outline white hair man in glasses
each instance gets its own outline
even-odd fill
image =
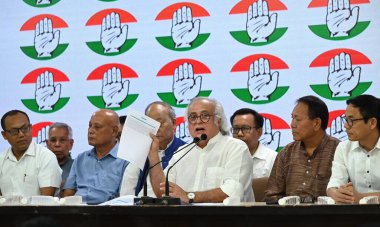
[[[347,106],[345,114],[345,127],[349,140],[341,142],[336,149],[332,166],[332,172],[330,180],[327,186],[327,195],[331,197],[338,203],[356,203],[362,198],[368,196],[380,196],[380,172],[378,168],[380,165],[380,100],[371,95],[361,95],[354,98],[347,100]]]
[[[188,153],[192,146],[186,148],[175,154],[169,162],[170,167],[186,153],[187,153],[169,172],[169,196],[181,198],[181,201],[190,203],[195,202],[199,203],[206,202],[221,202],[229,197],[237,197],[242,201],[254,201],[254,198],[251,184],[252,174],[252,160],[247,145],[242,141],[228,136],[228,128],[226,119],[223,108],[220,103],[213,99],[202,97],[197,97],[192,100],[188,106],[186,113],[190,135],[194,138],[196,137],[201,138],[201,134],[207,134],[207,140],[202,140]],[[151,169],[150,174],[153,189],[156,195],[163,195],[165,187],[165,176],[161,166],[159,165]],[[151,163],[156,163],[159,161],[158,150],[158,140],[153,137],[153,141],[149,155],[149,159]]]
[[[259,140],[263,132],[263,126],[264,120],[262,116],[254,110],[247,108],[243,108],[234,112],[230,119],[231,124],[232,126],[231,130],[233,137],[244,141],[247,145],[252,156],[253,162],[253,179],[269,177],[272,168],[277,155],[277,152],[270,149],[261,144],[260,144]]]
[[[46,148],[32,141],[32,127],[28,116],[25,112],[18,110],[11,110],[3,115],[1,119],[2,133],[3,138],[12,146],[0,155],[0,188],[2,196],[27,196],[40,195],[53,196],[56,190],[61,185],[61,170],[54,154]]]

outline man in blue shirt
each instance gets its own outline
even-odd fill
[[[120,187],[123,175],[129,163],[125,160],[119,159],[117,156],[118,147],[117,138],[119,130],[119,121],[117,113],[111,110],[104,109],[95,112],[90,119],[88,131],[88,143],[95,148],[84,152],[78,155],[73,164],[68,178],[65,184],[63,193],[64,197],[75,195],[80,195],[87,204],[99,204],[119,196]],[[135,184],[130,186],[134,188]]]

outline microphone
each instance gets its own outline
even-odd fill
[[[162,163],[163,160],[162,160],[158,162],[148,168],[146,172],[145,172],[143,177],[144,181],[144,185],[143,196],[147,196],[147,177],[149,174],[150,170],[159,164]],[[199,140],[202,140],[198,137],[195,137],[191,143],[184,146],[180,149],[174,152],[173,155],[181,151],[186,148],[195,143],[198,143]],[[201,134],[204,135],[206,134]]]
[[[143,174],[143,195],[139,201],[139,205],[150,204],[155,204],[155,200],[147,195],[147,177],[149,174],[150,170],[159,164],[162,163],[163,160],[161,160],[148,168]],[[202,134],[200,139],[199,137],[195,137],[192,142],[184,146],[178,150],[173,153],[173,155],[192,145],[192,144],[196,144],[201,140],[202,140],[201,138],[207,138],[207,136],[206,134]],[[149,163],[149,160],[146,161]],[[206,139],[202,139],[204,140]]]
[[[200,141],[208,139],[206,134],[202,134],[200,138],[197,137],[195,137],[193,142],[194,142],[196,138],[199,138],[198,139],[190,149],[184,154],[174,163],[168,169],[166,177],[165,186],[165,197],[163,198],[162,199],[161,203],[165,205],[179,205],[181,204],[181,200],[178,198],[171,198],[169,195],[169,181],[168,179],[170,170],[185,156],[196,146],[197,146]]]

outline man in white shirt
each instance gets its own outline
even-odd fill
[[[185,156],[169,171],[169,195],[190,203],[195,202],[199,203],[206,202],[221,202],[228,197],[239,197],[241,201],[254,201],[254,198],[251,184],[252,174],[252,160],[247,145],[242,141],[228,136],[228,128],[226,119],[223,108],[220,103],[213,99],[202,97],[197,97],[192,100],[188,106],[186,113],[190,135],[194,138],[196,137],[201,138],[201,134],[207,134],[207,140],[201,140],[193,150],[189,151],[194,146],[190,146],[175,154],[167,166],[171,166],[183,156]],[[159,196],[164,193],[165,185],[165,176],[161,166],[158,165],[150,170],[151,181],[155,194]],[[150,163],[156,163],[159,161],[158,150],[158,139],[154,137],[149,156]]]
[[[327,195],[331,197],[338,203],[352,203],[357,202],[362,198],[366,196],[380,196],[380,173],[379,169],[380,163],[380,100],[370,95],[361,95],[346,101],[347,105],[345,116],[345,127],[349,140],[341,142],[336,149],[332,169],[332,174],[327,187]]]
[[[18,110],[11,110],[3,115],[1,119],[2,133],[3,138],[12,146],[0,155],[0,185],[1,195],[6,196],[10,196],[14,195],[25,196],[42,195],[53,196],[56,190],[61,185],[61,170],[54,154],[46,148],[32,141],[32,127],[28,116],[25,112]]]
[[[259,142],[259,140],[262,134],[262,129],[264,120],[262,116],[254,110],[247,108],[243,108],[238,110],[231,116],[230,121],[232,126],[231,130],[233,137],[244,141],[247,145],[251,154],[253,161],[253,179],[269,177],[272,168],[277,155],[278,153],[266,147]]]

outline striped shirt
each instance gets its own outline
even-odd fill
[[[289,144],[278,154],[268,181],[265,200],[268,202],[274,202],[285,196],[292,196],[296,195],[301,197],[305,201],[310,201],[314,200],[319,196],[326,196],[326,189],[331,173],[331,168],[335,150],[339,142],[339,140],[326,134],[317,148],[316,148],[310,157],[307,153],[304,144],[300,141],[295,141]]]

